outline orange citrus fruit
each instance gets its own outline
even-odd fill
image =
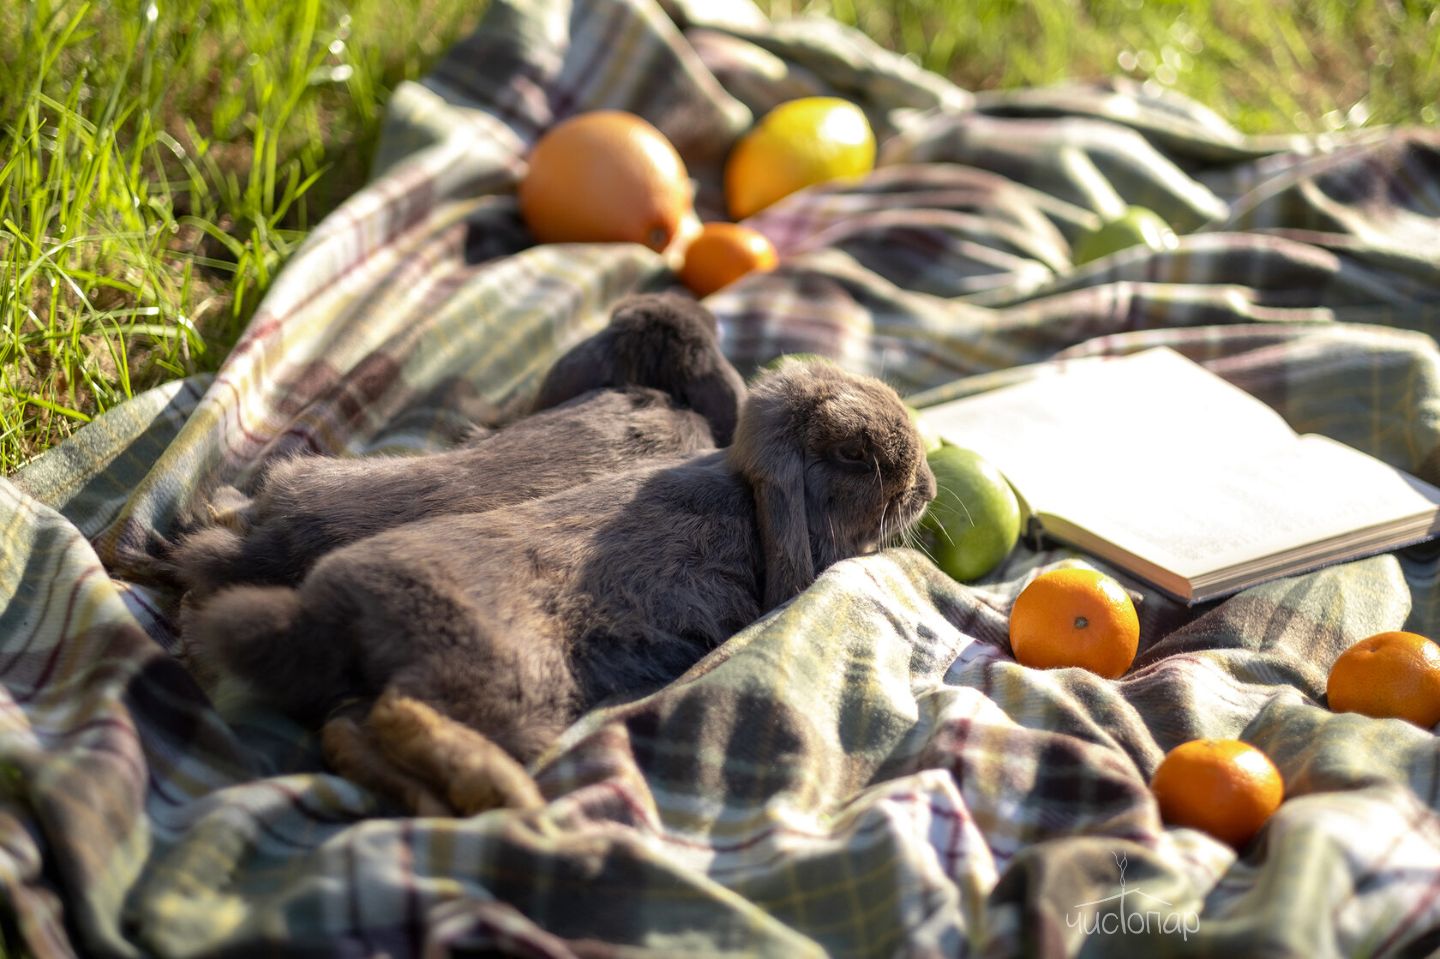
[[[696,296],[704,297],[751,272],[771,270],[779,260],[772,242],[763,234],[751,228],[732,223],[712,222],[705,224],[686,249],[679,277]]]
[[[1195,739],[1177,746],[1164,756],[1150,783],[1159,805],[1162,818],[1169,824],[1199,829],[1237,848],[1252,839],[1284,799],[1284,786],[1280,773],[1265,753],[1248,743],[1231,739]]]
[[[1330,671],[1327,686],[1327,698],[1330,709],[1337,712],[1356,712],[1379,718],[1402,718],[1427,729],[1440,723],[1440,645],[1419,634],[1402,631],[1390,631],[1373,635],[1353,645],[1337,658]]]
[[[684,162],[667,138],[646,120],[625,111],[605,110],[578,114],[552,127],[534,144],[519,190],[520,211],[528,227],[540,242],[636,242],[663,252],[694,216],[692,188]]]
[[[861,176],[873,170],[876,150],[874,134],[864,113],[854,104],[836,97],[806,97],[780,104],[764,116],[732,149],[724,170],[726,199],[731,217],[737,220],[747,217],[795,191],[811,185],[836,179]]]
[[[1106,678],[1119,678],[1129,667],[1138,651],[1139,625],[1135,608],[1127,592],[1115,579],[1092,569],[1066,568],[1045,572],[1028,584],[1016,599],[1010,615],[1009,630],[1011,646],[1017,661],[1027,666],[1039,668],[1082,667]]]

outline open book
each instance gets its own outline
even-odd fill
[[[1118,359],[1086,359],[1068,363],[1056,374],[922,410],[923,427],[947,441],[977,451],[1005,473],[1035,524],[1047,535],[1119,567],[1188,603],[1202,602],[1266,580],[1427,540],[1440,532],[1440,490],[1346,445],[1318,435],[1298,435],[1267,405],[1169,349],[1161,348]]]

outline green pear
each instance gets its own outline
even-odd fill
[[[970,581],[988,574],[1007,557],[1017,542],[1021,529],[1022,511],[1015,493],[1001,471],[972,450],[946,445],[929,453],[927,460],[936,478],[937,494],[920,521],[922,541],[939,568],[958,581]]]
[[[1177,239],[1175,232],[1163,218],[1147,208],[1131,205],[1118,217],[1104,222],[1100,227],[1081,236],[1074,246],[1073,261],[1077,266],[1099,259],[1128,248],[1139,245],[1155,250],[1171,249],[1176,245]]]

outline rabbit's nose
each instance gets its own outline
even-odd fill
[[[926,461],[922,460],[915,485],[916,489],[916,494],[927,503],[937,495],[937,484],[933,472]]]

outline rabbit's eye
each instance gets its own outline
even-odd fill
[[[870,461],[866,454],[866,450],[863,443],[856,441],[837,446],[832,453],[836,461],[846,466],[868,466]]]

